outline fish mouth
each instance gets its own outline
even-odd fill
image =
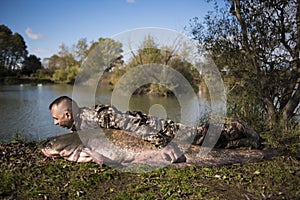
[[[40,148],[43,154],[48,157],[56,157],[60,154],[58,153],[60,152],[53,150],[53,142],[52,144],[51,139],[47,139],[47,140],[43,142],[40,146]]]
[[[59,154],[57,151],[51,150],[47,148],[41,148],[42,153],[46,156],[49,157],[54,158],[52,157],[57,157]]]

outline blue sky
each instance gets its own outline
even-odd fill
[[[206,0],[1,0],[0,5],[0,24],[4,24],[10,28],[13,32],[17,32],[23,36],[27,45],[30,54],[34,54],[41,58],[49,57],[59,51],[59,45],[63,43],[70,47],[82,38],[86,38],[88,42],[97,40],[100,37],[110,37],[121,32],[137,28],[148,27],[156,27],[172,29],[176,31],[183,32],[184,26],[188,25],[190,19],[197,17],[201,18],[206,15],[209,10],[213,10],[213,5],[206,2]]]

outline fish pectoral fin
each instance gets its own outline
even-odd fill
[[[78,162],[79,156],[80,158],[81,149],[75,149],[75,150],[70,153],[70,152],[64,150],[60,153],[61,157],[62,157],[67,160],[75,162]]]
[[[91,156],[94,162],[100,165],[101,166],[105,165],[116,168],[122,168],[123,166],[120,162],[113,160],[95,151],[91,150],[88,148],[84,148],[83,151],[84,152]]]
[[[77,160],[77,162],[90,162],[94,161],[93,157],[91,155],[84,151],[81,151]]]
[[[80,156],[82,159],[85,156],[87,160],[88,158],[90,161],[94,161],[96,163],[101,166],[105,163],[103,163],[104,159],[103,161],[103,157],[102,155],[95,152],[93,152],[88,148],[83,148],[81,153]],[[82,155],[83,157],[81,157]]]

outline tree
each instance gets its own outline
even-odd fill
[[[148,35],[135,53],[132,49],[131,53],[133,57],[130,65],[134,67],[138,65],[141,65],[151,63],[163,64],[161,51],[158,46],[155,42],[153,37],[150,35]]]
[[[21,73],[28,76],[32,74],[37,72],[37,70],[42,69],[42,67],[41,63],[40,58],[39,58],[34,55],[29,55],[29,56],[25,58],[22,64],[22,66]]]
[[[49,66],[52,67],[56,68],[52,78],[53,81],[65,83],[73,83],[76,78],[79,68],[79,62],[75,58],[74,52],[70,51],[68,47],[64,44],[61,44],[59,48],[60,48],[58,55],[54,55],[50,58],[49,62]]]
[[[74,83],[75,80],[78,73],[79,67],[79,65],[78,64],[74,64],[76,65],[69,66],[63,69],[57,69],[54,73],[52,77],[52,80],[56,82],[65,83]]]
[[[93,42],[88,51],[88,54],[85,60],[83,61],[79,70],[79,73],[76,79],[78,83],[93,84],[98,81],[100,77],[104,72],[108,72],[112,71],[116,68],[123,65],[122,44],[110,38],[99,38],[97,42]]]
[[[12,32],[8,27],[4,25],[0,25],[0,71],[3,76],[6,73],[10,73],[14,72],[20,68],[20,65],[28,54],[27,50],[27,47],[23,37],[20,34],[16,33],[12,34]]]
[[[101,38],[103,37],[99,38],[97,42],[93,42],[89,50],[89,52],[93,51],[97,53],[98,59],[99,57],[102,61],[102,66],[104,69],[104,71],[110,71],[114,69],[112,68],[119,66],[123,64],[123,58],[122,54],[123,52],[122,48],[122,44],[110,38]]]
[[[83,60],[88,56],[89,50],[89,45],[87,43],[87,39],[85,38],[83,38],[79,40],[76,45],[73,45],[73,49],[75,56],[76,60],[77,59],[81,64]]]
[[[45,57],[44,62],[47,63],[47,68],[56,70],[57,69],[63,66],[63,63],[60,57],[56,54],[52,55],[50,58],[46,58]]]
[[[8,27],[4,25],[0,25],[0,70],[1,74],[4,74],[6,70],[7,63],[7,58],[9,54],[10,40],[12,33],[12,32]]]
[[[204,45],[214,56],[221,64],[220,69],[226,68],[229,73],[242,76],[237,86],[251,92],[252,95],[260,95],[257,99],[261,98],[263,108],[267,114],[268,120],[271,126],[279,123],[285,124],[296,115],[300,100],[300,89],[299,85],[300,75],[300,62],[299,58],[300,42],[300,2],[295,0],[288,1],[284,0],[255,0],[251,1],[229,0],[226,9],[215,8],[217,15],[213,16],[211,12],[205,19],[205,26],[200,24],[195,18],[190,30],[194,37],[203,43]],[[247,77],[250,72],[250,81]]]
[[[19,69],[19,64],[22,63],[27,56],[28,52],[26,49],[27,49],[27,47],[23,38],[20,34],[16,33],[15,32],[12,36],[11,40],[12,44],[11,49],[10,62],[9,70],[14,70]]]
[[[58,54],[60,58],[60,66],[58,66],[62,69],[66,69],[68,67],[73,66],[79,63],[77,62],[79,61],[76,61],[74,53],[70,51],[68,47],[63,43],[59,46],[60,50],[58,53]]]
[[[127,69],[133,68],[142,65],[149,67],[153,64],[156,65],[167,66],[172,68],[176,70],[189,81],[190,84],[197,93],[200,82],[199,79],[199,74],[195,68],[193,68],[192,64],[187,62],[183,58],[179,56],[181,54],[176,51],[177,46],[163,46],[161,47],[156,44],[154,38],[149,34],[144,40],[140,46],[136,51],[131,50],[132,57],[127,66],[126,65]],[[163,85],[150,83],[152,84],[145,85],[141,87],[134,92],[137,94],[144,94],[146,93],[155,95],[166,96],[175,95],[169,90],[173,90],[177,87],[180,87],[178,83],[171,86],[175,88],[167,88]],[[135,77],[132,78],[133,83],[135,81],[140,82],[141,79],[148,79],[148,76],[140,75],[138,79]],[[157,73],[159,73],[163,76],[167,75],[161,70]],[[132,83],[134,85],[138,84]],[[157,80],[158,82],[161,80]],[[143,74],[143,72],[140,73]],[[156,74],[156,72],[153,73]]]

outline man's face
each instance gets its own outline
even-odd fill
[[[59,106],[55,105],[53,105],[51,109],[52,116],[54,120],[54,124],[57,125],[58,125],[64,128],[71,129],[71,128],[73,125],[74,120],[73,119],[72,113],[69,111],[64,110],[64,109]]]

